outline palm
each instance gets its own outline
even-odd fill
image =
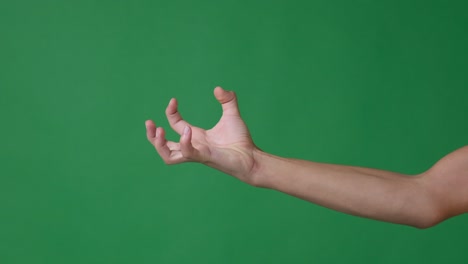
[[[224,115],[214,127],[206,132],[206,138],[209,143],[220,146],[227,147],[235,145],[242,145],[247,143],[250,144],[251,140],[250,134],[243,120],[238,116],[226,116]]]

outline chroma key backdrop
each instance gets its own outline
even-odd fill
[[[0,8],[0,264],[107,263],[396,263],[467,263],[468,215],[462,215],[425,230],[345,215],[272,190],[252,187],[234,178],[199,164],[165,165],[146,138],[144,122],[149,118],[167,129],[169,139],[178,141],[178,135],[170,129],[163,111],[172,97],[178,98],[181,114],[194,125],[210,129],[220,118],[221,108],[213,95],[213,88],[219,86],[237,92],[241,112],[257,146],[276,155],[329,163],[379,168],[413,175],[424,171],[446,154],[468,143],[468,1],[407,1],[397,0],[371,1],[357,0],[277,1],[241,0],[217,1],[147,0],[13,1],[1,0]]]

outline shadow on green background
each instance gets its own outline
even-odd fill
[[[0,149],[0,263],[368,263],[466,263],[467,215],[456,217],[428,230],[423,230],[344,215],[274,191],[250,187],[231,177],[197,164],[166,166],[146,140],[144,122],[148,118],[168,129],[163,110],[171,97],[178,97],[183,116],[195,125],[208,128],[219,120],[221,109],[211,93],[216,84],[237,92],[242,113],[258,146],[274,154],[324,162],[372,167],[412,174],[423,172],[445,154],[467,144],[468,82],[468,21],[466,1],[139,1],[1,1],[0,6],[0,110],[2,143]],[[169,138],[177,140],[176,134],[170,131]]]

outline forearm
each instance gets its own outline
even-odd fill
[[[256,186],[273,189],[286,193],[328,208],[355,215],[384,221],[420,227],[425,227],[431,223],[434,211],[431,195],[427,192],[423,177],[419,176],[410,177],[406,175],[385,171],[366,168],[327,164],[306,161],[279,157],[260,151],[255,151],[255,165],[251,176]]]

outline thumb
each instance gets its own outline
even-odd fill
[[[240,115],[238,107],[237,99],[236,95],[234,91],[227,91],[222,88],[218,86],[214,90],[214,95],[217,100],[221,103],[223,110],[223,114],[236,115]]]

